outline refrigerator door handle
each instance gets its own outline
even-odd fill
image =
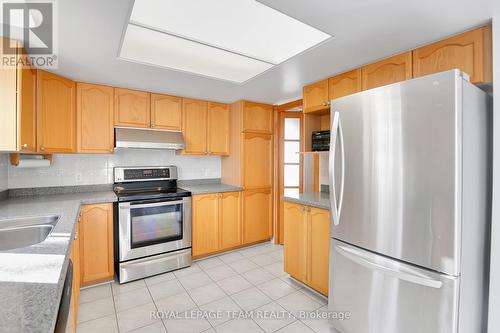
[[[337,212],[337,226],[340,222],[341,210],[342,210],[343,202],[344,191],[345,177],[345,152],[344,139],[342,125],[339,112],[335,112],[339,114],[338,119],[338,132],[340,145],[341,157],[341,176],[340,191],[338,207]]]
[[[350,260],[369,269],[377,271],[383,274],[392,276],[398,279],[425,286],[438,289],[442,287],[443,283],[440,281],[436,280],[406,266],[403,270],[405,271],[387,267],[381,264],[377,263],[370,259],[370,255],[362,252],[358,250],[341,245],[336,245],[335,248],[338,253]]]
[[[329,163],[329,183],[331,195],[330,196],[331,218],[335,226],[339,224],[338,214],[337,197],[336,192],[335,169],[335,159],[336,153],[337,135],[339,126],[339,122],[340,116],[339,112],[332,110],[333,118],[331,124],[330,144]]]

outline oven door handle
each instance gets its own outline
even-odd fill
[[[183,204],[187,201],[182,200],[179,200],[175,201],[165,201],[153,203],[145,204],[139,204],[136,205],[131,203],[129,207],[126,207],[130,209],[143,208],[147,208],[163,206],[167,206],[181,204]]]

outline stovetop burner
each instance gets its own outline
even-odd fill
[[[191,196],[190,192],[177,187],[177,171],[175,167],[151,167],[147,168],[115,168],[115,183],[113,189],[118,198],[118,201],[132,201],[165,198],[175,198]]]

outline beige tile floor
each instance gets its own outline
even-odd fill
[[[82,333],[145,332],[177,333],[204,332],[278,332],[282,333],[305,332],[334,332],[327,320],[297,318],[300,311],[326,312],[326,299],[304,287],[290,278],[283,270],[283,247],[269,243],[259,245],[238,250],[195,262],[191,267],[121,285],[117,283],[107,284],[81,290],[78,320],[78,331]],[[240,314],[244,312],[286,314],[280,318],[264,318],[256,316],[245,318],[228,314],[228,310]],[[174,311],[182,315],[190,315],[182,318],[151,318],[151,311]],[[204,314],[205,318],[195,318],[194,314]]]

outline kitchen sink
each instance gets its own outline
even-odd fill
[[[48,215],[44,216],[34,216],[0,220],[0,251],[4,251],[14,249],[21,248],[40,243],[45,240],[52,231],[61,216],[58,215]]]

